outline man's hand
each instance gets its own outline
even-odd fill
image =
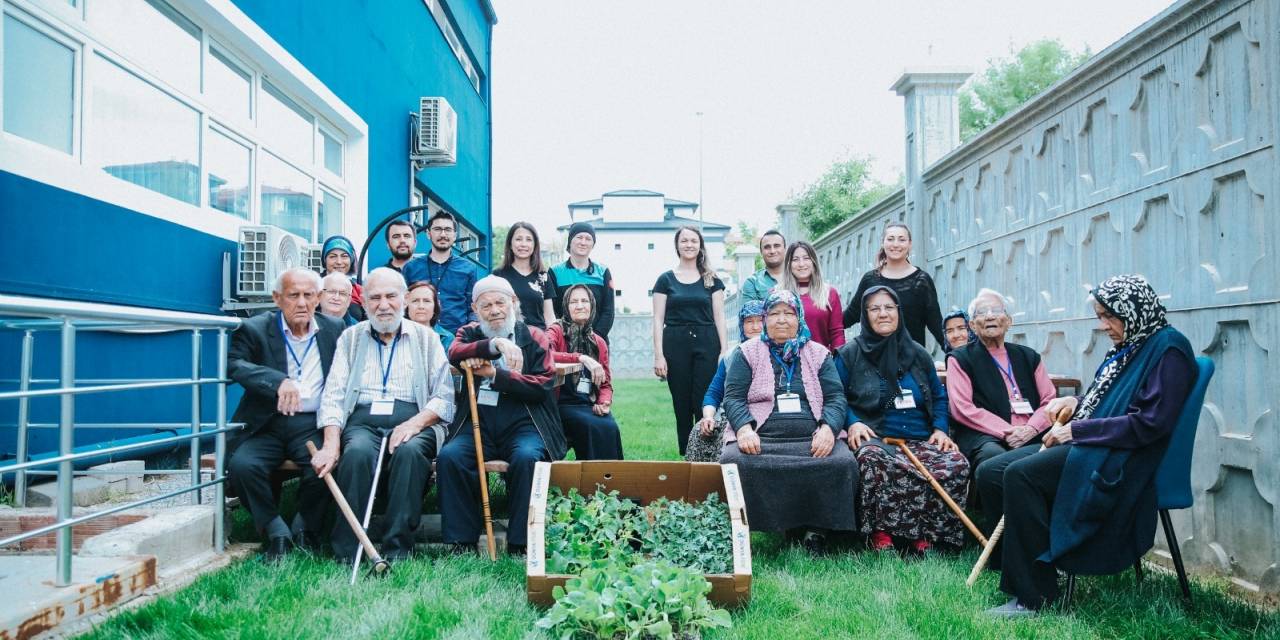
[[[593,413],[598,416],[604,416],[609,414],[611,407],[611,403],[597,403],[592,406]]]
[[[311,464],[318,477],[323,478],[328,474],[336,467],[339,456],[338,446],[335,444],[328,444],[318,450],[311,460]]]
[[[835,440],[835,436],[830,428],[820,423],[814,434],[811,443],[811,452],[813,457],[818,458],[829,456],[834,446]]]
[[[416,416],[401,423],[394,428],[388,439],[388,454],[393,453],[397,447],[415,436],[422,431],[425,427],[420,425]]]
[[[470,358],[465,360],[461,363],[462,367],[471,369],[474,375],[485,378],[493,378],[496,374],[496,370],[491,361],[480,358]]]
[[[877,434],[868,426],[860,421],[848,427],[847,432],[848,438],[847,442],[850,449],[855,451],[859,447],[872,439],[877,437]]]
[[[1070,416],[1074,414],[1078,404],[1078,399],[1073,396],[1053,398],[1045,407],[1045,414],[1049,417],[1051,421],[1056,421],[1056,417],[1060,415],[1064,409],[1069,411],[1065,419],[1070,419]]]
[[[605,380],[605,370],[602,364],[596,360],[586,355],[579,355],[579,361],[590,374],[592,382],[598,387],[604,384]]]
[[[929,438],[928,442],[938,447],[944,452],[951,451],[957,451],[958,448],[948,435],[940,430],[935,429]]]
[[[1035,428],[1024,424],[1013,429],[1006,435],[1005,440],[1011,449],[1019,448],[1034,438],[1038,432]]]
[[[519,373],[523,371],[523,352],[514,342],[506,338],[498,338],[491,341],[491,343],[499,352],[505,361],[508,368]]]
[[[758,455],[761,451],[759,437],[751,425],[746,425],[738,429],[737,434],[737,444],[739,449],[743,454],[754,455]]]
[[[1044,444],[1045,448],[1067,443],[1072,442],[1072,422],[1056,426],[1051,429],[1044,439]]]
[[[292,378],[287,378],[281,382],[277,392],[278,399],[277,404],[277,411],[283,415],[292,416],[296,414],[300,408],[301,400],[300,390],[296,382]]]

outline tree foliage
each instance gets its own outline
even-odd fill
[[[506,239],[510,227],[506,225],[498,225],[493,227],[492,232],[492,239],[490,244],[491,262],[491,268],[494,270],[501,268],[503,262]]]
[[[1072,52],[1058,39],[1043,39],[1029,44],[1017,50],[1010,49],[1011,57],[988,60],[988,67],[982,74],[971,79],[959,93],[961,140],[969,139],[1030,99],[1076,68],[1092,55],[1088,49],[1082,52]]]
[[[804,187],[794,201],[801,221],[812,238],[818,237],[852,215],[866,208],[888,195],[896,186],[878,181],[871,173],[872,159],[867,156],[857,156],[834,162],[818,180]]]
[[[754,225],[749,225],[746,221],[738,220],[736,227],[738,238],[727,237],[725,242],[726,246],[726,255],[730,257],[735,255],[738,247],[746,245],[755,246],[758,244],[759,235],[758,228]],[[762,258],[757,254],[755,261],[757,270],[763,267]]]

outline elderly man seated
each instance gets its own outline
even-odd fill
[[[450,360],[460,368],[470,368],[477,379],[476,397],[485,459],[504,459],[510,464],[506,479],[509,507],[508,553],[523,553],[525,546],[527,512],[535,462],[563,458],[567,443],[553,399],[554,373],[551,352],[544,347],[543,333],[520,322],[518,298],[507,280],[491,275],[479,280],[472,289],[473,309],[480,320],[459,327],[449,352]],[[444,540],[460,552],[475,547],[483,524],[480,512],[479,478],[470,414],[461,410],[450,428],[449,438],[439,455],[438,469]],[[459,389],[459,403],[468,403],[465,389]]]
[[[424,494],[430,479],[431,463],[443,434],[442,424],[454,419],[453,383],[446,355],[437,335],[429,328],[405,320],[403,311],[407,287],[401,274],[385,266],[370,273],[363,288],[363,304],[369,318],[346,330],[337,343],[337,354],[328,378],[319,419],[326,430],[341,430],[341,458],[334,476],[355,513],[365,510],[382,439],[386,436],[388,461],[385,524],[381,553],[388,560],[403,559],[412,553]],[[344,519],[338,519],[330,541],[339,560],[348,562],[356,553],[358,541]],[[337,442],[327,440],[321,455],[337,456]]]
[[[970,327],[979,339],[951,351],[947,359],[947,387],[950,413],[955,423],[954,441],[981,478],[980,464],[1011,449],[1039,443],[1041,435],[1050,424],[1044,408],[1057,394],[1037,351],[1028,347],[1004,342],[1012,322],[1007,299],[997,291],[983,288],[969,305]]]
[[[320,291],[320,277],[308,269],[294,268],[280,274],[271,293],[279,311],[249,318],[233,333],[228,354],[228,375],[245,389],[232,421],[245,423],[245,430],[233,441],[228,466],[230,481],[252,516],[256,527],[268,539],[264,559],[277,561],[295,545],[314,549],[330,498],[317,473],[326,473],[332,466],[332,457],[311,457],[306,448],[306,442],[320,443],[316,414],[342,326],[337,320],[314,315]],[[302,467],[295,532],[279,516],[270,482],[270,474],[287,458]],[[337,443],[337,429],[325,432],[325,440]]]
[[[353,294],[353,286],[350,280],[345,274],[331,273],[323,277],[322,282],[323,287],[321,291],[319,310],[321,314],[337,319],[343,322],[345,326],[352,326],[359,321],[355,309],[351,306]]]

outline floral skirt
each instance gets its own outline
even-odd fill
[[[909,540],[924,539],[931,542],[959,546],[963,543],[965,530],[962,523],[930,485],[927,480],[897,446],[889,446],[877,439],[857,449],[856,455],[861,476],[861,491],[859,497],[861,532],[868,534],[877,530]],[[945,452],[926,441],[908,440],[907,446],[939,483],[958,504],[965,504],[970,465],[959,451]]]
[[[702,436],[696,423],[690,432],[686,448],[685,460],[689,462],[718,462],[723,445],[724,431],[728,424],[728,419],[721,412],[714,422],[712,433],[707,436]]]

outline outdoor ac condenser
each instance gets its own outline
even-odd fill
[[[442,97],[421,97],[420,102],[417,137],[412,159],[424,166],[443,166],[456,164],[457,119],[456,114],[446,99]]]
[[[305,243],[301,238],[275,226],[266,225],[262,226],[243,226],[239,228],[238,256],[236,278],[236,296],[253,298],[270,297],[275,280],[282,271],[304,265],[302,251]]]
[[[322,250],[323,245],[318,243],[304,244],[301,251],[303,265],[319,274],[323,273],[324,269]]]

